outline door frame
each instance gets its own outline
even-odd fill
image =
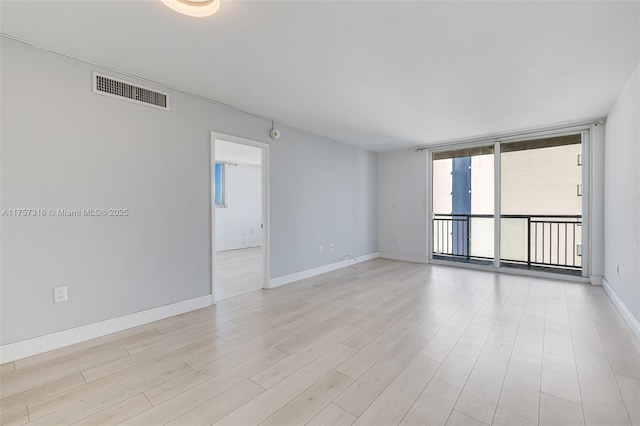
[[[261,149],[261,174],[262,178],[261,187],[262,247],[262,289],[270,289],[269,280],[270,239],[269,196],[269,144],[228,134],[212,131],[210,138],[210,204],[210,220],[211,260],[211,292],[214,305],[217,301],[215,289],[216,277],[216,234],[215,230],[216,224],[215,190],[215,147],[216,141],[222,141],[255,147]]]

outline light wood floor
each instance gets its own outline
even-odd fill
[[[379,259],[269,291],[256,291],[207,308],[2,366],[2,424],[89,424],[192,425],[201,424],[242,425],[414,425],[529,425],[640,425],[640,347],[601,288],[589,286]]]
[[[217,252],[216,257],[216,280],[215,284],[216,300],[224,300],[257,290],[262,288],[262,247],[249,248]]]

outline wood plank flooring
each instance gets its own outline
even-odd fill
[[[262,247],[253,247],[251,248],[223,251],[216,252],[216,284],[215,288],[216,296],[216,300],[220,301],[248,293],[262,288]]]
[[[217,305],[0,366],[0,424],[157,425],[567,425],[640,425],[640,347],[601,287],[378,259],[268,291],[260,290],[223,301]]]

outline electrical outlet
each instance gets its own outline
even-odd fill
[[[323,253],[324,252],[324,248],[323,245],[320,245],[319,248],[319,253]]]
[[[394,237],[392,241],[394,245],[397,245],[397,239]]]
[[[330,250],[333,251],[334,251],[335,247],[335,245],[336,244],[332,243],[330,245]]]
[[[67,291],[67,286],[62,286],[64,287],[58,287],[54,288],[54,303],[59,303],[64,302],[68,300]]]
[[[617,273],[618,277],[620,273],[620,265],[618,264],[616,269]]]

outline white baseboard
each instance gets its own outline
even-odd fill
[[[606,293],[612,301],[635,335],[640,341],[640,323],[631,312],[619,297],[605,278],[603,280],[603,287]]]
[[[279,277],[270,279],[269,281],[270,289],[319,275],[339,269],[350,266],[354,264],[353,259],[347,259],[341,261],[302,271]],[[379,253],[375,252],[369,254],[356,257],[356,263],[360,263],[366,261],[379,257]]]
[[[591,275],[590,280],[591,284],[593,285],[597,285],[602,286],[604,277],[599,275]]]
[[[385,252],[380,252],[379,257],[392,260],[396,260],[417,263],[424,263],[424,264],[428,263],[428,258],[420,256],[412,255],[407,255],[399,253]]]
[[[124,330],[177,315],[213,305],[213,299],[211,295],[204,296],[123,316],[91,324],[14,343],[0,346],[0,364],[13,361],[59,348]]]

